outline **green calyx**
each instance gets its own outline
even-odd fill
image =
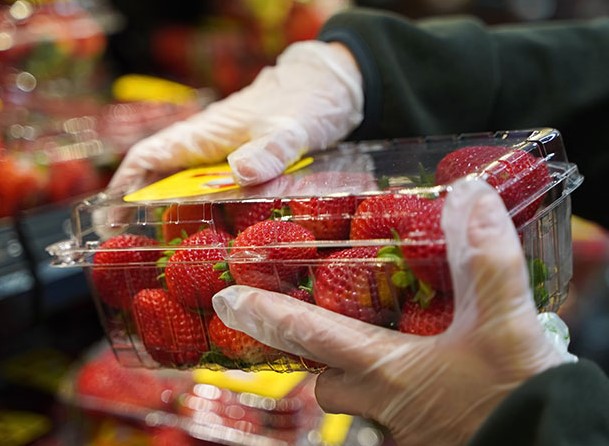
[[[527,264],[529,275],[529,284],[531,288],[536,307],[541,309],[548,305],[550,300],[550,296],[546,287],[545,283],[549,275],[547,265],[539,258],[528,259]]]
[[[391,276],[391,282],[396,288],[404,290],[410,290],[414,293],[413,300],[424,308],[428,307],[436,292],[429,284],[417,278],[408,265],[403,255],[401,248],[397,245],[388,245],[381,248],[377,254],[377,258],[390,261],[396,265],[397,269]],[[394,238],[400,239],[396,231],[392,230]]]

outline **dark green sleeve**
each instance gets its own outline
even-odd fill
[[[576,214],[596,221],[609,228],[609,215],[598,203],[609,202],[609,190],[605,178],[609,176],[609,18],[577,22],[566,22],[488,27],[473,17],[453,17],[415,22],[397,14],[361,8],[353,8],[330,18],[319,35],[320,40],[344,42],[355,55],[363,75],[365,94],[365,120],[349,139],[371,139],[467,132],[519,129],[549,126],[561,130],[570,160],[576,163],[585,177],[584,185],[573,194],[573,209]]]
[[[609,379],[597,365],[582,359],[579,363],[564,365],[549,370],[531,379],[515,391],[497,408],[467,446],[570,446],[574,445],[589,446],[609,446]]]

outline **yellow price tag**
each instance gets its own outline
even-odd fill
[[[228,162],[215,165],[193,168],[182,171],[163,179],[125,196],[123,201],[130,202],[152,201],[191,197],[216,193],[240,188],[234,181]],[[299,170],[313,163],[313,157],[307,157],[300,160],[286,169],[286,174]]]

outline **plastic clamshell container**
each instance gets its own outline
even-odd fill
[[[568,162],[560,133],[553,128],[344,143],[326,151],[314,153],[298,167],[258,187],[237,188],[226,177],[191,175],[206,193],[200,194],[168,182],[156,188],[156,195],[107,191],[76,204],[72,212],[73,237],[47,248],[56,267],[85,269],[102,323],[117,357],[125,365],[158,368],[193,368],[294,371],[317,371],[324,366],[237,337],[219,323],[211,305],[211,296],[221,288],[236,283],[278,291],[340,313],[395,330],[424,335],[434,334],[420,331],[407,320],[410,313],[441,304],[451,313],[452,289],[445,253],[445,241],[439,225],[442,204],[454,178],[466,175],[484,179],[498,189],[516,225],[530,269],[532,293],[539,311],[555,311],[566,298],[572,274],[570,193],[584,180],[575,165]],[[129,243],[110,243],[118,237],[133,238]]]

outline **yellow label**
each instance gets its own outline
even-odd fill
[[[164,200],[206,195],[236,189],[240,187],[234,180],[230,166],[226,163],[193,168],[182,171],[149,185],[124,197],[124,201],[132,202]],[[293,164],[285,170],[285,174],[299,170],[313,163],[313,157],[306,157]]]
[[[342,445],[344,444],[352,423],[353,417],[343,414],[324,414],[320,427],[320,437],[322,444],[330,446],[333,445]]]
[[[204,369],[200,369],[193,372],[193,377],[196,383],[207,384],[239,393],[250,393],[278,400],[286,396],[298,384],[309,374],[305,372],[279,373],[272,371],[259,371],[254,373],[250,373],[238,370],[219,371]]]
[[[179,104],[193,100],[196,96],[196,91],[192,88],[185,85],[168,80],[151,76],[136,74],[128,74],[122,76],[115,80],[112,86],[112,92],[114,97],[120,101],[161,101]]]

